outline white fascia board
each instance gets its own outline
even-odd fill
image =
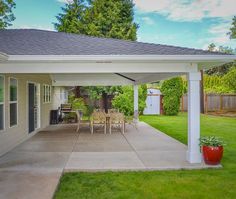
[[[11,61],[23,61],[46,62],[70,62],[68,61],[75,62],[90,62],[107,63],[119,61],[132,62],[138,61],[140,62],[144,61],[145,62],[184,62],[197,62],[195,63],[204,62],[231,62],[235,60],[236,60],[236,55],[10,55],[8,60]]]
[[[22,62],[19,61],[15,62],[8,62],[0,63],[0,73],[47,73],[51,74],[60,73],[70,74],[77,73],[153,73],[186,72],[197,71],[196,65],[185,62],[181,63],[177,63],[163,62],[165,63],[145,62],[144,63],[140,62],[135,63],[133,62],[122,62],[102,63],[98,63],[86,62],[82,63],[78,62],[33,62],[35,61],[29,62]]]
[[[0,52],[0,61],[7,61],[9,57],[7,54]]]

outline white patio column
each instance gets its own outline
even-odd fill
[[[190,72],[188,75],[188,143],[187,160],[191,163],[200,163],[202,158],[201,157],[200,148],[199,148],[200,128],[200,86],[201,74],[198,72]]]
[[[138,85],[134,85],[133,87],[134,93],[134,119],[137,120],[138,120]]]

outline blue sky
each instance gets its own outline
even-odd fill
[[[236,40],[230,40],[228,35],[226,34],[229,30],[232,18],[236,13],[235,0],[134,0],[135,6],[135,22],[139,23],[138,37],[138,41],[163,44],[173,45],[196,48],[201,48],[206,49],[209,44],[213,42],[217,45],[229,46],[236,49]],[[61,12],[61,8],[67,0],[40,0],[36,1],[32,0],[15,0],[16,4],[16,8],[14,11],[16,18],[11,28],[33,28],[50,30],[54,30],[53,22],[56,22],[56,15]]]

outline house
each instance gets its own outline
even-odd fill
[[[200,114],[199,83],[201,77],[199,71],[201,69],[220,65],[224,63],[231,62],[236,59],[235,55],[226,55],[226,54],[173,46],[128,41],[93,37],[88,36],[39,30],[10,29],[8,30],[0,30],[0,145],[0,154],[4,154],[18,144],[27,139],[45,127],[49,125],[49,118],[50,110],[54,108],[53,102],[54,100],[52,93],[57,93],[57,86],[74,86],[119,85],[134,85],[134,110],[138,111],[138,84],[147,83],[165,79],[174,76],[186,74],[188,76],[189,94],[188,109],[189,113],[188,122],[188,145],[187,160],[191,163],[197,163],[201,161],[199,149],[200,125]]]

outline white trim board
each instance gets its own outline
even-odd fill
[[[47,63],[43,62],[42,63],[30,62],[24,62],[26,63],[18,62],[13,63],[11,62],[7,62],[3,63],[0,63],[0,73],[27,73],[25,74],[33,73],[31,74],[38,73],[42,74],[47,73],[48,74],[62,73],[66,74],[71,73],[164,73],[181,72],[181,73],[197,71],[198,69],[194,64],[188,63],[130,63],[75,63],[70,63],[72,62],[64,63],[51,62]]]
[[[148,62],[146,61],[163,62],[180,62],[184,61],[191,62],[225,62],[230,62],[236,60],[236,55],[10,55],[8,60],[11,61],[82,61],[82,62],[86,61],[91,62],[91,61],[96,62],[103,62],[105,63],[115,61],[137,61],[141,61]]]

